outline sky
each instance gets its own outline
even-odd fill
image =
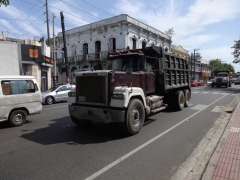
[[[217,58],[221,59],[223,63],[230,63],[234,66],[236,72],[240,72],[240,64],[231,63],[235,59],[232,54],[233,50],[234,40],[240,40],[240,0],[147,0],[59,0],[48,0],[49,20],[50,35],[52,38],[53,33],[52,28],[53,13],[55,17],[55,34],[61,31],[60,12],[62,11],[65,18],[65,30],[70,29],[122,14],[126,14],[163,32],[167,31],[168,29],[173,28],[175,34],[172,38],[172,44],[179,45],[188,50],[189,54],[193,53],[194,49],[198,49],[203,59],[208,61]],[[46,0],[10,0],[10,5],[0,7],[0,32],[10,37],[25,39],[29,38],[36,39],[43,36],[47,37],[46,8],[45,6]]]

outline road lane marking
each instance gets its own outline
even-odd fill
[[[209,105],[205,105],[199,104],[195,106],[189,109],[197,110],[201,110],[204,109]]]
[[[194,93],[200,93],[198,92],[191,92]]]
[[[202,92],[202,94],[208,94],[210,92]]]
[[[224,107],[220,106],[217,106],[212,110],[210,111],[213,112],[222,112],[222,108]]]
[[[188,122],[190,118],[191,118],[204,110],[209,107],[213,104],[225,97],[228,95],[225,95],[220,98],[216,100],[210,104],[205,106],[205,108],[196,112],[190,116],[186,118],[170,128],[156,136],[138,147],[131,151],[115,161],[106,166],[92,175],[85,179],[86,180],[92,180],[99,176],[110,169],[126,159],[132,155],[136,153],[142,149],[158,139],[169,132],[174,129],[180,125],[185,122]]]
[[[212,92],[214,93],[210,93],[213,94],[219,94],[219,92]]]
[[[69,105],[63,105],[65,106],[60,106],[49,108],[44,108],[43,110],[53,109],[61,107],[67,107]]]
[[[223,95],[229,95],[231,93],[220,93]]]

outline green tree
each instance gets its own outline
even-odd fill
[[[235,59],[234,62],[236,62],[236,63],[240,61],[240,39],[236,41],[234,41],[235,43],[233,47],[230,47],[234,49],[234,52],[231,53],[233,54]]]
[[[175,34],[173,28],[172,28],[167,31],[164,32],[172,38],[172,36],[176,35]]]
[[[2,4],[6,6],[9,5],[9,0],[0,0],[0,8]]]
[[[210,71],[216,71],[214,70],[218,71],[222,71],[220,70],[225,71],[230,71],[234,73],[235,73],[235,69],[234,68],[231,64],[223,63],[222,64],[222,60],[217,58],[217,59],[210,60],[209,64],[211,65],[210,69],[212,70]]]

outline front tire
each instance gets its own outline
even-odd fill
[[[139,133],[143,125],[145,118],[145,112],[144,107],[142,103],[139,99],[132,99],[129,104],[127,111],[124,127],[128,134],[133,135]]]
[[[19,126],[23,125],[26,121],[26,116],[27,116],[25,112],[22,110],[17,110],[13,111],[10,115],[8,120],[10,124],[10,125],[15,126]]]
[[[54,98],[51,96],[47,96],[45,100],[45,103],[48,105],[54,104],[55,102]]]

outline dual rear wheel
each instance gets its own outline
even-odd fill
[[[184,107],[188,107],[189,106],[189,102],[191,97],[190,92],[188,89],[184,89],[183,91],[181,90],[176,91],[176,92],[171,94],[170,96],[168,105],[171,110],[175,110],[179,111],[183,109]]]

